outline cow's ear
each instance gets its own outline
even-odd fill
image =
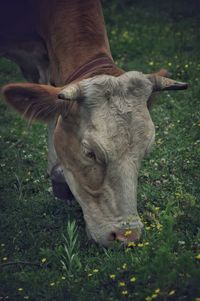
[[[38,120],[48,122],[57,115],[61,114],[66,107],[66,103],[62,99],[58,99],[58,95],[61,89],[61,88],[54,87],[46,85],[33,84],[29,83],[18,83],[16,84],[8,84],[2,88],[2,93],[4,94],[6,102],[26,118],[30,120],[30,121],[34,120]]]
[[[166,90],[183,90],[188,88],[188,84],[183,82],[178,82],[169,78],[170,74],[167,70],[163,69],[159,69],[161,70],[155,73],[146,75],[149,81],[150,80],[153,85],[153,92],[157,92],[155,93],[153,93],[148,100],[147,105],[149,109],[150,109],[155,99],[155,95],[158,92]]]

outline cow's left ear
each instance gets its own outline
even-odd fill
[[[61,114],[67,106],[66,101],[62,100],[63,99],[58,99],[58,95],[61,89],[62,88],[53,87],[48,85],[44,85],[27,83],[19,83],[15,84],[8,84],[2,88],[2,92],[4,95],[6,102],[26,118],[30,120],[30,121],[35,120],[43,121],[48,122],[57,115]]]

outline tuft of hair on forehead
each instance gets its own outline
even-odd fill
[[[134,71],[129,71],[119,77],[121,78],[117,79],[120,81],[122,88],[127,96],[132,96],[139,99],[147,101],[147,99],[150,95],[152,92],[152,88],[153,90],[152,84],[146,77],[142,72]]]
[[[99,75],[92,78],[90,78],[81,82],[81,86],[82,92],[84,96],[84,103],[87,107],[92,108],[98,107],[107,102],[110,98],[112,94],[116,87],[116,78],[112,76],[106,75]]]

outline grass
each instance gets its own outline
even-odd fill
[[[49,180],[45,178],[47,152],[46,129],[44,125],[36,124],[30,126],[2,102],[0,103],[1,115],[0,140],[1,146],[0,157],[1,161],[0,188],[1,205],[0,220],[1,227],[0,238],[0,300],[35,300],[39,301],[72,300],[124,300],[149,301],[153,300],[188,301],[200,300],[199,281],[200,277],[199,266],[200,252],[199,248],[200,186],[200,106],[199,102],[200,88],[200,33],[197,8],[198,2],[174,1],[150,1],[144,0],[122,7],[117,1],[103,2],[106,21],[113,55],[118,64],[128,70],[140,70],[148,73],[165,67],[172,73],[173,78],[189,82],[190,88],[183,92],[163,93],[157,100],[151,113],[156,127],[156,142],[153,152],[144,160],[139,177],[138,206],[145,225],[143,236],[139,245],[123,249],[117,246],[115,250],[105,250],[95,245],[88,244],[81,210],[78,204],[70,205],[51,196],[48,191],[50,186]],[[0,60],[0,84],[23,80],[17,67],[5,59]]]

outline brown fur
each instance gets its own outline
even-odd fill
[[[48,83],[48,76],[52,84],[58,86],[64,85],[66,79],[73,71],[89,61],[104,54],[112,59],[102,13],[100,0],[86,0],[82,1],[78,0],[42,0],[19,0],[21,1],[2,0],[0,12],[0,55],[13,60],[19,65],[26,79],[33,82]],[[48,70],[49,68],[49,74],[47,77]]]
[[[100,2],[99,0],[70,0],[66,1],[60,0],[52,0],[50,6],[48,0],[41,1],[37,1],[38,9],[43,17],[40,21],[40,25],[39,30],[41,35],[45,38],[50,59],[51,81],[58,85],[64,85],[66,79],[75,69],[94,58],[102,54],[112,58],[110,50],[102,12]]]

